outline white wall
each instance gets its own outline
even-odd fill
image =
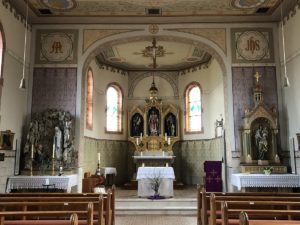
[[[23,61],[24,45],[25,25],[20,22],[14,15],[14,9],[12,12],[4,7],[3,4],[0,4],[0,21],[3,27],[6,46],[6,50],[4,56],[3,76],[4,82],[2,90],[0,113],[1,118],[0,125],[0,130],[10,130],[15,133],[15,141],[18,140],[18,146],[20,143],[20,138],[22,134],[22,127],[25,123],[27,111],[27,90],[23,90],[19,89],[19,86],[22,75]],[[11,172],[7,173],[0,173],[1,180],[0,187],[0,192],[3,192],[5,187],[6,177],[13,174],[14,163],[9,158],[10,162],[9,164],[10,168],[7,168],[7,163],[3,162],[0,162],[0,171],[3,171],[2,165],[6,165],[5,170]],[[26,80],[28,85],[29,52],[27,50],[26,65]],[[27,36],[27,49],[30,49],[31,32],[28,29]],[[16,149],[16,145],[14,141],[14,150]]]
[[[100,70],[94,59],[90,64],[91,69],[92,67],[94,81],[93,96],[93,130],[85,129],[84,136],[90,137],[98,139],[121,140],[127,140],[127,97],[128,96],[127,91],[127,76],[121,75],[120,73],[112,72],[109,70],[101,69]],[[106,120],[105,107],[106,109],[106,89],[109,83],[113,82],[118,83],[121,87],[123,91],[123,134],[114,134],[105,132]],[[85,78],[85,83],[87,82]]]
[[[215,131],[214,126],[216,119],[220,120],[220,114],[224,115],[224,100],[223,81],[223,77],[221,69],[218,63],[213,59],[208,68],[197,71],[183,75],[179,76],[179,88],[180,102],[182,113],[185,109],[184,98],[184,93],[185,89],[189,83],[196,81],[201,85],[202,91],[202,105],[203,109],[202,118],[203,132],[195,134],[187,134],[184,132],[185,124],[184,112],[181,117],[182,123],[181,129],[182,128],[183,140],[206,139],[215,137]]]
[[[286,113],[287,131],[286,138],[295,138],[296,150],[299,150],[297,142],[296,133],[300,133],[300,103],[299,98],[300,94],[300,90],[299,86],[300,82],[300,78],[299,74],[300,68],[300,44],[299,40],[300,34],[300,10],[298,9],[295,15],[289,18],[286,22],[284,26],[285,48],[287,63],[287,73],[290,83],[290,88],[283,88],[283,106]],[[281,29],[279,29],[279,38],[281,62],[283,66],[282,42],[281,34]],[[283,79],[283,67],[281,69]]]

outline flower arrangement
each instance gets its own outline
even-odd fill
[[[264,170],[263,170],[266,175],[270,175],[272,173],[273,169],[273,167],[269,167],[271,166],[267,167],[264,167]]]

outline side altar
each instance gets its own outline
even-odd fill
[[[258,72],[254,75],[255,83],[253,90],[253,98],[254,106],[253,110],[245,109],[245,115],[243,119],[243,123],[239,130],[241,138],[241,160],[240,169],[242,173],[263,173],[267,166],[272,170],[272,173],[282,174],[287,173],[287,167],[281,164],[280,159],[277,142],[279,131],[277,117],[277,111],[274,107],[270,109],[264,102],[263,94],[264,90],[260,80],[261,76]]]

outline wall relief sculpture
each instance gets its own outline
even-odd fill
[[[50,170],[52,169],[57,170],[61,167],[68,169],[75,167],[77,163],[77,153],[74,147],[74,141],[73,122],[74,120],[69,112],[52,109],[49,109],[43,112],[33,114],[29,127],[25,142],[25,145],[22,153],[25,159],[23,167],[25,169],[42,170],[43,174],[46,170]]]

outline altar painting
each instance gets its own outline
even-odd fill
[[[131,134],[132,138],[134,136],[140,136],[142,134],[143,137],[144,135],[143,131],[144,129],[144,122],[143,117],[140,113],[136,113],[132,116],[131,121]]]
[[[176,136],[176,126],[177,128],[176,120],[176,116],[172,113],[168,113],[165,118],[164,121],[165,132],[167,135],[168,136]]]
[[[154,107],[151,107],[148,112],[147,116],[148,126],[148,135],[151,136],[159,136],[160,134],[160,113],[158,109]]]

